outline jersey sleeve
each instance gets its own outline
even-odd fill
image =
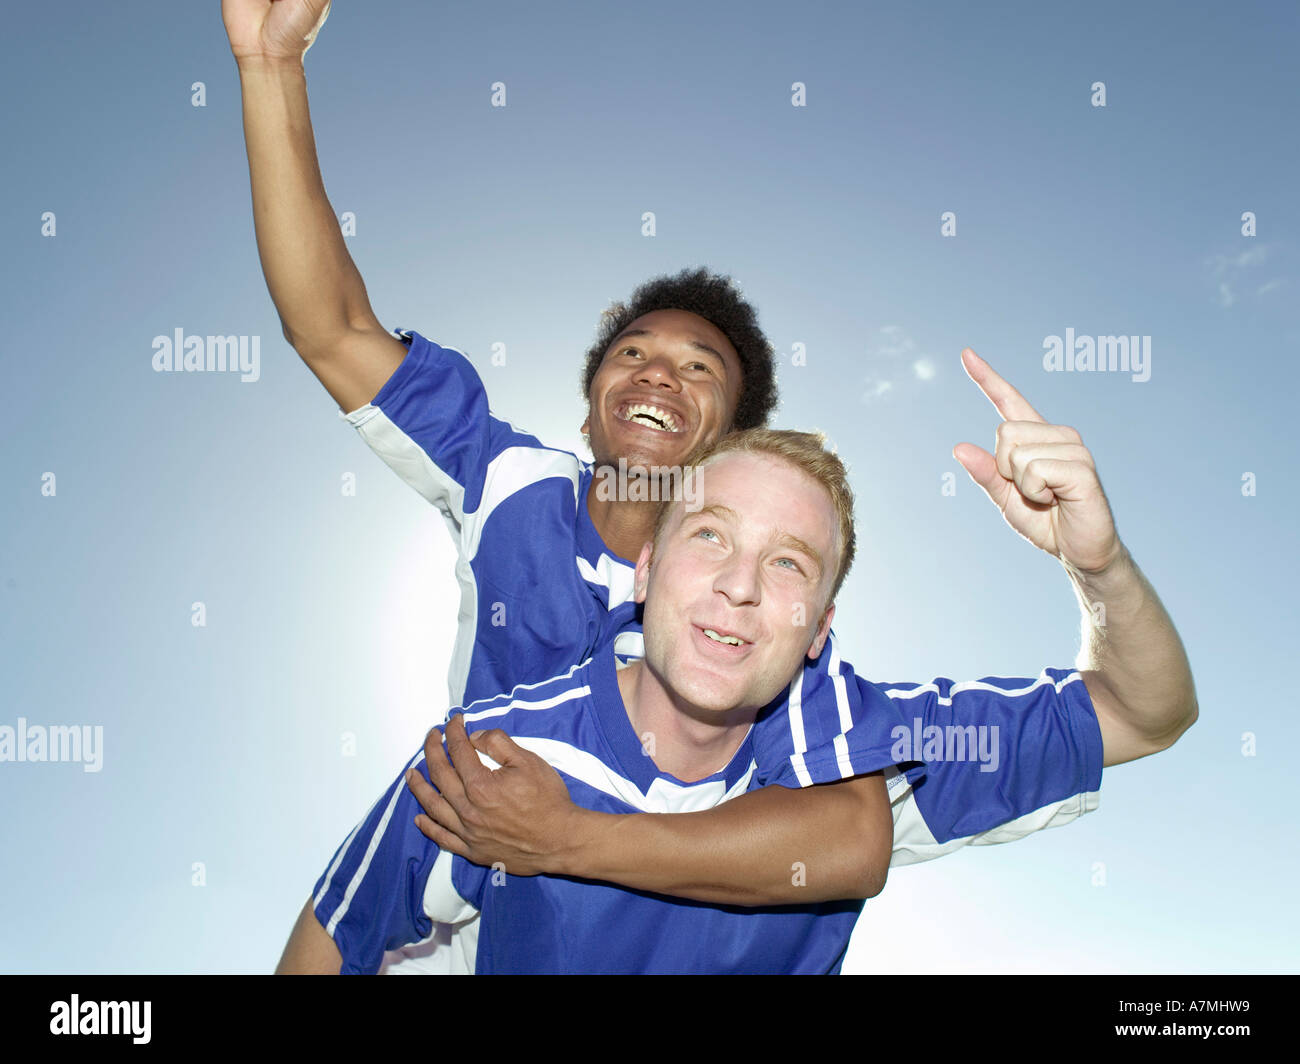
[[[483,383],[469,360],[459,351],[433,343],[412,330],[398,330],[394,333],[408,346],[408,354],[374,399],[363,407],[342,416],[355,427],[369,447],[407,483],[442,512],[455,534],[461,533],[465,515],[479,511],[500,457],[514,447],[537,453],[533,460],[557,462],[559,453],[491,414]]]
[[[924,761],[924,773],[909,781],[912,785],[890,790],[895,823],[892,867],[933,859],[968,845],[985,845],[1012,841],[1042,829],[1067,823],[1098,807],[1103,758],[1100,727],[1083,679],[1077,670],[1047,668],[1036,678],[991,677],[960,683],[941,677],[926,683],[870,684],[896,706],[905,722],[893,754],[901,761]]]
[[[806,662],[783,697],[765,709],[756,722],[753,737],[757,784],[765,786],[774,784],[794,788],[839,781],[901,765],[907,760],[894,757],[895,736],[903,721],[896,704],[871,685],[858,680],[851,665],[841,659],[837,639],[832,632],[816,662]],[[910,765],[913,774],[920,770]]]
[[[313,909],[320,924],[334,940],[342,957],[341,974],[373,974],[379,971],[386,952],[431,938],[435,922],[455,924],[471,918],[478,911],[456,892],[450,870],[455,855],[440,850],[415,827],[414,817],[423,811],[405,781],[405,770],[416,766],[423,772],[424,753],[422,749],[341,845],[313,890]]]

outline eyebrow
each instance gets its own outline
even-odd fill
[[[816,565],[818,579],[825,570],[824,560],[819,552],[797,536],[784,531],[776,539],[778,546],[805,554]],[[684,519],[683,523],[692,518],[697,518],[703,515],[711,515],[739,523],[739,515],[731,508],[718,504],[712,504],[690,514]]]
[[[722,355],[712,347],[697,340],[688,340],[688,345],[697,350],[711,355],[726,369],[726,362]],[[611,346],[628,337],[645,336],[653,337],[659,335],[645,328],[630,328],[623,332],[611,342]]]
[[[730,520],[734,522],[738,522],[739,518],[738,514],[730,508],[719,504],[711,504],[700,509],[692,514],[688,514],[687,518],[710,514]]]
[[[777,542],[782,546],[795,551],[803,553],[811,559],[817,568],[819,579],[824,570],[824,562],[819,552],[797,537],[787,533],[782,533]]]

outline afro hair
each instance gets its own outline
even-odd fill
[[[596,339],[587,353],[582,385],[583,398],[589,397],[592,382],[612,341],[637,318],[658,310],[679,309],[696,314],[710,322],[725,335],[737,352],[743,373],[740,394],[732,426],[734,430],[764,427],[777,402],[773,348],[758,326],[755,309],[741,298],[741,292],[728,276],[711,273],[706,267],[686,268],[676,275],[652,278],[638,286],[628,302],[613,302],[602,314]]]

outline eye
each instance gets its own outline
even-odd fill
[[[626,347],[619,352],[620,354],[638,356],[640,355],[639,349],[632,347]]]
[[[700,362],[692,362],[685,367],[686,369],[703,371],[707,373],[712,373],[711,369],[707,364]]]
[[[717,541],[718,535],[715,530],[707,527],[702,527],[693,534],[693,538],[703,538],[712,537],[709,542]]]
[[[779,567],[785,568],[791,571],[802,575],[803,569],[796,560],[788,557],[784,557],[776,559],[775,564]]]

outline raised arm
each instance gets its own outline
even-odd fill
[[[223,19],[240,75],[256,237],[263,271],[286,338],[344,411],[351,411],[370,402],[403,360],[407,348],[383,328],[370,306],[364,283],[346,248],[336,216],[326,196],[318,164],[308,104],[303,58],[328,14],[330,0],[222,0]]]
[[[1126,551],[1103,573],[1082,573],[1066,567],[1080,605],[1083,635],[1077,665],[1091,698],[1102,731],[1105,767],[1128,762],[1168,748],[1196,721],[1199,711],[1190,666],[1179,635],[1153,587]]]
[[[1047,423],[1019,392],[969,348],[962,355],[967,372],[1004,419],[998,427],[994,454],[969,443],[958,444],[953,453],[1002,513],[1007,523],[1027,541],[1058,558],[1068,573],[1083,613],[1083,644],[1077,664],[1094,706],[1102,735],[1105,766],[1127,762],[1168,748],[1197,720],[1199,711],[1189,660],[1167,611],[1119,538],[1092,456],[1075,428]]]

